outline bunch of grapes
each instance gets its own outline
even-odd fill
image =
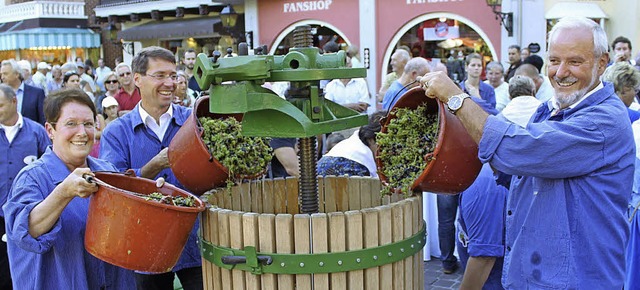
[[[382,174],[387,177],[388,184],[383,190],[383,192],[389,192],[389,190],[398,189],[408,195],[411,191],[411,186],[423,171],[429,161],[424,159],[425,154],[432,153],[435,149],[437,142],[439,124],[437,114],[427,114],[426,104],[413,109],[409,108],[399,108],[394,111],[395,116],[388,124],[386,133],[379,132],[376,136],[376,141],[379,147],[379,152],[377,158],[382,162]]]
[[[169,195],[165,195],[158,192],[154,192],[150,194],[142,197],[146,200],[151,201],[155,201],[161,203],[177,206],[186,207],[195,207],[196,203],[194,197],[188,196],[187,197],[179,196],[174,197]]]
[[[269,144],[270,139],[261,137],[249,137],[241,135],[241,123],[231,116],[225,119],[216,119],[208,117],[200,117],[199,120],[204,131],[202,137],[203,142],[209,149],[213,157],[229,170],[229,179],[233,178],[254,177],[264,173],[272,158],[272,150]]]

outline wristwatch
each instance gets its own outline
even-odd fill
[[[470,97],[469,95],[465,93],[460,93],[462,94],[455,95],[449,98],[447,105],[448,110],[453,114],[462,107],[464,100],[465,99]]]

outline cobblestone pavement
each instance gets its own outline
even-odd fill
[[[459,268],[454,274],[444,274],[441,265],[440,260],[433,258],[431,260],[424,263],[424,289],[429,290],[458,289],[462,280],[462,272]]]

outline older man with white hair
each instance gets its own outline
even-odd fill
[[[478,155],[481,161],[504,173],[513,175],[505,213],[505,254],[502,283],[505,289],[623,289],[625,275],[625,249],[629,236],[629,224],[627,220],[627,208],[632,189],[635,155],[635,148],[632,131],[625,106],[616,95],[612,84],[599,81],[609,61],[607,36],[601,26],[589,19],[568,17],[559,20],[548,34],[548,75],[555,92],[553,99],[541,106],[524,129],[499,117],[489,116],[442,73],[428,74],[421,79],[427,96],[440,99],[460,120],[470,135],[478,144]]]

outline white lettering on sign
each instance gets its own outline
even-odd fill
[[[438,3],[457,2],[462,2],[465,0],[406,0],[406,4],[410,5],[411,4],[416,4],[433,3]]]
[[[332,0],[320,0],[316,1],[300,1],[296,2],[284,3],[283,8],[284,13],[290,13],[310,11],[324,10],[328,10],[332,4]]]

